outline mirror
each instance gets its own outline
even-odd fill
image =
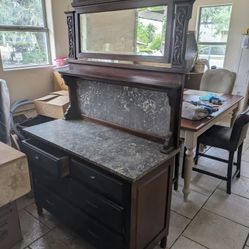
[[[80,53],[87,53],[131,55],[154,56],[165,56],[165,49],[167,21],[167,6],[161,5],[162,6],[157,6],[134,9],[111,11],[96,13],[80,14],[79,24],[80,28]]]

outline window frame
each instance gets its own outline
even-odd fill
[[[227,47],[227,41],[225,42],[200,42],[199,37],[200,39],[200,33],[201,19],[202,9],[205,8],[221,7],[230,6],[232,7],[232,3],[228,3],[226,4],[217,4],[207,5],[199,6],[198,22],[197,27],[197,37],[198,54],[199,52],[199,46],[203,45],[210,46],[216,45],[219,46],[225,46],[225,51],[223,65],[224,67],[226,53]],[[230,17],[229,26],[231,22],[231,15]],[[232,11],[231,9],[231,13],[232,15]],[[229,29],[230,31],[230,28]]]
[[[48,66],[52,64],[51,49],[50,41],[48,24],[47,19],[47,12],[46,7],[45,0],[41,0],[43,17],[43,27],[34,26],[12,25],[1,25],[0,23],[0,31],[20,32],[36,32],[45,33],[46,39],[48,62],[43,64],[22,65],[5,68],[2,60],[1,58],[2,67],[4,71],[13,70],[23,69],[34,68],[44,67]]]

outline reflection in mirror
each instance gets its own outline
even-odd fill
[[[150,7],[136,9],[123,10],[98,13],[80,14],[80,41],[81,53],[97,53],[114,54],[137,55],[164,56],[164,52],[167,22],[167,6],[156,6]]]

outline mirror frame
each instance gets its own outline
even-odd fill
[[[72,5],[75,9],[75,11],[66,12],[69,36],[69,59],[84,63],[88,63],[101,64],[105,63],[97,60],[97,59],[104,60],[112,60],[125,61],[133,63],[134,67],[138,64],[149,63],[155,64],[154,67],[161,67],[157,64],[169,64],[174,68],[185,68],[185,58],[186,34],[188,26],[188,22],[192,14],[192,6],[195,0],[74,0]],[[166,39],[163,56],[137,55],[133,55],[109,53],[105,53],[81,52],[80,35],[80,15],[83,14],[104,12],[111,11],[133,9],[145,7],[158,6],[160,5],[166,5],[168,9],[167,14],[167,22]],[[123,65],[120,63],[110,62],[112,65]]]
[[[137,54],[131,55],[123,54],[121,53],[117,54],[110,52],[111,53],[97,52],[87,52],[81,51],[80,27],[80,15],[85,14],[96,13],[95,11],[84,8],[76,11],[76,21],[77,29],[76,36],[77,58],[83,58],[104,59],[111,60],[132,61],[136,62],[145,61],[151,61],[161,63],[169,63],[169,56],[170,42],[165,42],[164,51],[164,55],[160,56],[142,55],[135,55]],[[172,14],[173,12],[171,8],[170,10],[167,2],[169,1],[165,0],[154,0],[153,4],[149,3],[151,1],[134,1],[133,6],[130,6],[130,4],[121,4],[124,6],[120,6],[120,4],[115,3],[107,4],[102,7],[102,12],[122,10],[135,9],[143,7],[150,7],[154,6],[163,5],[168,7],[167,14],[167,23],[169,23],[172,18]],[[166,37],[170,37],[171,32],[171,28],[167,24]]]

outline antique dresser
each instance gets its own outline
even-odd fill
[[[39,214],[42,215],[43,207],[71,227],[94,246],[101,249],[145,249],[154,248],[158,243],[162,248],[166,247],[169,223],[173,172],[176,156],[179,150],[179,130],[181,103],[185,73],[185,62],[184,58],[187,26],[191,15],[193,0],[75,0],[72,4],[76,11],[66,12],[69,31],[69,68],[59,71],[69,88],[70,106],[62,120],[57,120],[24,129],[29,139],[23,141],[23,150],[27,153],[32,174],[35,199]]]

